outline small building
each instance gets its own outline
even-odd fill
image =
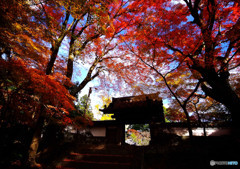
[[[153,93],[155,94],[150,94],[135,96],[124,97],[116,98],[112,98],[112,101],[109,106],[99,110],[106,114],[114,114],[111,116],[117,120],[112,121],[100,122],[94,122],[94,125],[92,129],[98,127],[105,128],[106,135],[106,139],[108,143],[119,144],[119,143],[123,144],[125,141],[125,124],[144,124],[148,123],[150,126],[151,142],[154,142],[156,137],[159,133],[159,128],[155,126],[159,124],[165,123],[162,100],[159,96],[159,93]]]
[[[114,114],[113,117],[114,118],[118,121],[127,124],[152,123],[150,122],[164,122],[164,118],[163,109],[162,99],[158,96],[159,94],[160,93],[156,93],[154,94],[149,94],[136,96],[124,97],[116,98],[112,98],[112,103],[109,104],[109,106],[104,108],[105,109],[99,109],[105,114]]]

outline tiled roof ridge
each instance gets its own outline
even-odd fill
[[[158,92],[156,93],[146,94],[134,96],[121,97],[115,98],[112,99],[113,102],[118,101],[131,101],[129,100],[136,101],[145,101],[147,99],[151,99],[151,100],[155,99],[157,100],[161,100],[161,98],[159,96],[160,93]]]

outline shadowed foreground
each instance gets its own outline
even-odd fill
[[[74,147],[70,144],[68,148],[60,148],[55,152],[47,152],[44,156],[43,153],[41,161],[43,165],[43,168],[65,168],[63,169],[72,168],[77,168],[86,169],[84,168],[105,169],[111,168],[118,169],[192,169],[213,168],[210,164],[210,160],[221,161],[236,161],[240,162],[240,138],[235,136],[224,136],[222,137],[195,137],[191,140],[189,139],[181,140],[177,145],[173,146],[167,145],[163,146],[157,145],[152,146],[140,147],[126,145],[120,146],[114,145],[110,146],[102,145],[75,145]],[[214,168],[236,168],[240,166],[214,166]]]
[[[82,138],[80,138],[74,141],[62,142],[55,142],[49,146],[41,148],[36,161],[41,164],[43,169],[61,168],[84,169],[134,169],[181,169],[230,168],[238,168],[239,166],[210,166],[210,161],[236,161],[240,162],[240,135],[235,133],[234,135],[201,137],[194,137],[190,140],[189,138],[179,137],[177,139],[170,141],[163,137],[161,144],[157,144],[144,147],[131,146],[126,144],[122,145],[113,145],[103,144],[89,140],[83,143]],[[25,163],[27,156],[28,144],[27,134],[20,134],[20,127],[18,126],[12,129],[14,131],[12,135],[10,130],[2,131],[0,149],[0,168],[7,169],[27,169]],[[4,133],[8,133],[8,137],[3,137]],[[18,133],[19,137],[17,139],[16,137]]]

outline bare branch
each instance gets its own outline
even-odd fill
[[[197,84],[194,89],[184,102],[185,107],[190,99],[198,89],[200,85],[202,82],[202,80],[199,80]]]
[[[228,66],[230,61],[233,59],[236,54],[240,52],[240,48],[237,49],[237,50],[228,60],[221,68],[221,69],[218,70],[218,73],[222,71]],[[226,53],[228,53],[228,54],[225,55],[226,58],[226,55],[230,56],[229,55],[232,48],[230,49],[229,47]],[[239,65],[232,67],[234,68],[228,68],[230,69],[234,69],[240,65],[238,64]],[[227,52],[229,51],[229,53]]]
[[[172,51],[180,53],[182,56],[186,56],[182,51],[178,49],[173,47],[170,45],[166,43],[165,42],[165,46],[172,50]]]
[[[82,82],[77,86],[73,87],[73,88],[70,93],[72,94],[70,95],[76,96],[78,92],[80,92],[87,84],[87,83],[91,81],[99,75],[99,71],[97,71],[92,77],[92,74],[94,70],[99,62],[99,58],[97,57],[96,57],[93,63],[88,71],[88,72],[86,76]]]

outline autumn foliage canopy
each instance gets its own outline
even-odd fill
[[[225,105],[232,114],[233,119],[239,119],[239,106],[240,102],[238,88],[239,76],[237,72],[239,71],[240,9],[238,0],[184,0],[180,1],[174,0],[139,1],[117,0],[98,1],[92,0],[87,1],[41,0],[32,1],[2,0],[0,4],[0,76],[0,109],[2,119],[17,120],[24,122],[33,123],[44,110],[44,116],[58,118],[64,124],[71,123],[71,113],[74,109],[74,102],[79,92],[91,81],[99,76],[100,88],[108,87],[118,90],[128,87],[125,91],[130,91],[141,92],[152,87],[156,90],[160,90],[163,97],[170,98],[174,96],[177,101],[183,108],[197,97],[202,98],[208,97]],[[82,71],[77,68],[80,62],[88,65],[87,75],[80,81],[78,77]],[[193,109],[193,104],[187,107]]]

